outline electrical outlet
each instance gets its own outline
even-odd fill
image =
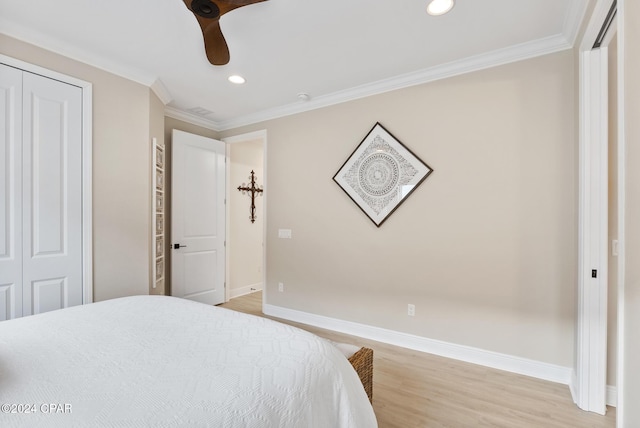
[[[292,237],[292,230],[290,229],[279,229],[278,232],[278,237],[282,239],[291,239]]]
[[[408,304],[408,316],[415,316],[415,305],[412,304]]]
[[[278,291],[280,292],[284,292],[284,284],[281,282],[279,282],[278,285]]]

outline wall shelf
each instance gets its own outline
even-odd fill
[[[151,278],[152,289],[157,290],[157,293],[164,294],[165,274],[166,270],[165,261],[164,239],[165,239],[165,165],[165,147],[157,143],[157,138],[152,138],[152,155],[151,159],[152,181],[152,226],[153,230]]]

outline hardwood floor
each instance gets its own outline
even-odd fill
[[[332,340],[368,347],[374,349],[373,405],[380,428],[446,427],[565,428],[615,428],[615,408],[608,407],[606,416],[581,411],[573,403],[567,386],[419,352],[314,327],[277,319],[282,322],[296,326]],[[258,292],[234,299],[220,306],[263,317],[261,310],[262,294]]]

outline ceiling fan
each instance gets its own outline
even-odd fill
[[[224,65],[228,63],[230,59],[229,50],[219,24],[219,20],[222,15],[235,9],[241,7],[267,0],[183,0],[188,9],[193,12],[201,28],[203,35],[206,55],[210,63],[214,65]]]

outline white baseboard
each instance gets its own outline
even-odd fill
[[[231,299],[252,293],[263,289],[263,282],[258,283],[238,288],[233,288],[229,290],[229,299]]]
[[[576,370],[572,370],[572,371],[569,384],[570,391],[573,402],[576,404],[578,403],[577,379],[577,375]]]
[[[609,406],[613,407],[617,407],[617,388],[618,387],[609,385],[607,386],[606,395],[606,404]]]
[[[617,387],[615,386],[607,385],[606,390],[606,406],[617,407]],[[571,381],[569,385],[571,394],[573,399],[574,403],[577,403],[577,392],[576,390],[577,380],[575,371],[572,371]]]
[[[467,346],[455,344],[391,330],[313,314],[263,303],[263,312],[267,315],[335,331],[376,341],[480,365],[563,384],[569,385],[572,372],[571,368],[537,361]]]

